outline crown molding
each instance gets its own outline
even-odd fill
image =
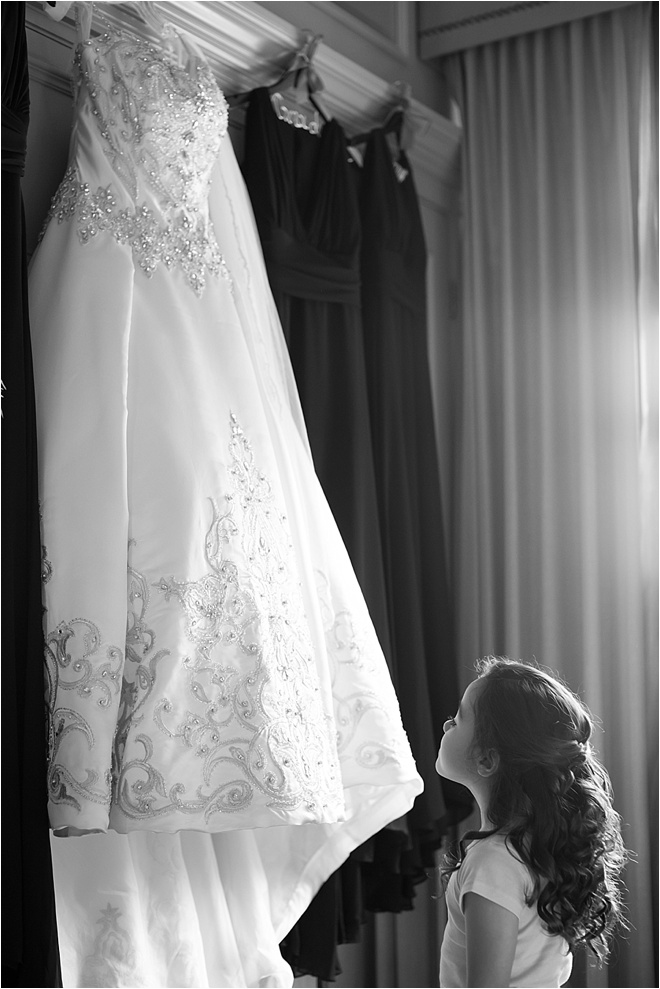
[[[166,4],[151,4],[177,26],[191,34],[207,58],[221,88],[227,93],[244,91],[274,81],[301,40],[297,29],[255,2],[212,2],[208,0],[171,0]],[[393,97],[392,85],[336,51],[321,44],[315,56],[315,65],[324,81],[323,101],[330,113],[340,121],[348,135],[367,131],[383,119]],[[413,98],[410,105],[414,120],[423,122],[409,155],[420,197],[429,205],[442,209],[450,207],[455,198],[461,131],[455,124]],[[71,15],[56,23],[46,14],[41,3],[29,2],[26,6],[30,77],[61,93],[71,93],[71,63],[76,31]],[[153,37],[152,31],[137,13],[138,4],[116,3],[106,5],[105,14],[145,38]]]

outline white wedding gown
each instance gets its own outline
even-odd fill
[[[204,59],[190,41],[170,28],[167,44],[156,46],[114,28],[76,48],[76,114],[69,163],[31,267],[30,298],[38,415],[49,718],[49,802],[56,890],[64,986],[220,986],[291,985],[292,975],[276,947],[323,882],[358,844],[409,809],[421,788],[386,665],[341,538],[315,475],[287,353],[268,283],[249,201],[227,131],[227,106]]]

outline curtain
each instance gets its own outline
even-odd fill
[[[581,694],[600,723],[596,745],[610,772],[627,845],[636,855],[625,872],[630,931],[617,938],[607,970],[599,972],[584,960],[577,962],[571,985],[658,986],[653,957],[657,927],[657,701],[658,691],[657,476],[657,5],[643,2],[447,57],[444,69],[456,95],[464,123],[463,345],[456,392],[460,421],[451,555],[459,610],[459,654],[464,682],[470,681],[475,658],[490,653],[533,659],[554,668]]]

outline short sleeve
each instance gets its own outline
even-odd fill
[[[464,897],[469,892],[474,892],[512,912],[520,920],[526,905],[525,901],[531,890],[532,884],[530,875],[526,867],[505,844],[504,840],[497,835],[495,840],[489,839],[477,840],[469,848],[458,873],[458,895],[461,912],[464,908]]]

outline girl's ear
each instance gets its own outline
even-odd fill
[[[499,755],[495,749],[489,749],[486,753],[482,753],[477,760],[477,771],[479,775],[485,778],[490,777],[497,769],[499,765]]]

